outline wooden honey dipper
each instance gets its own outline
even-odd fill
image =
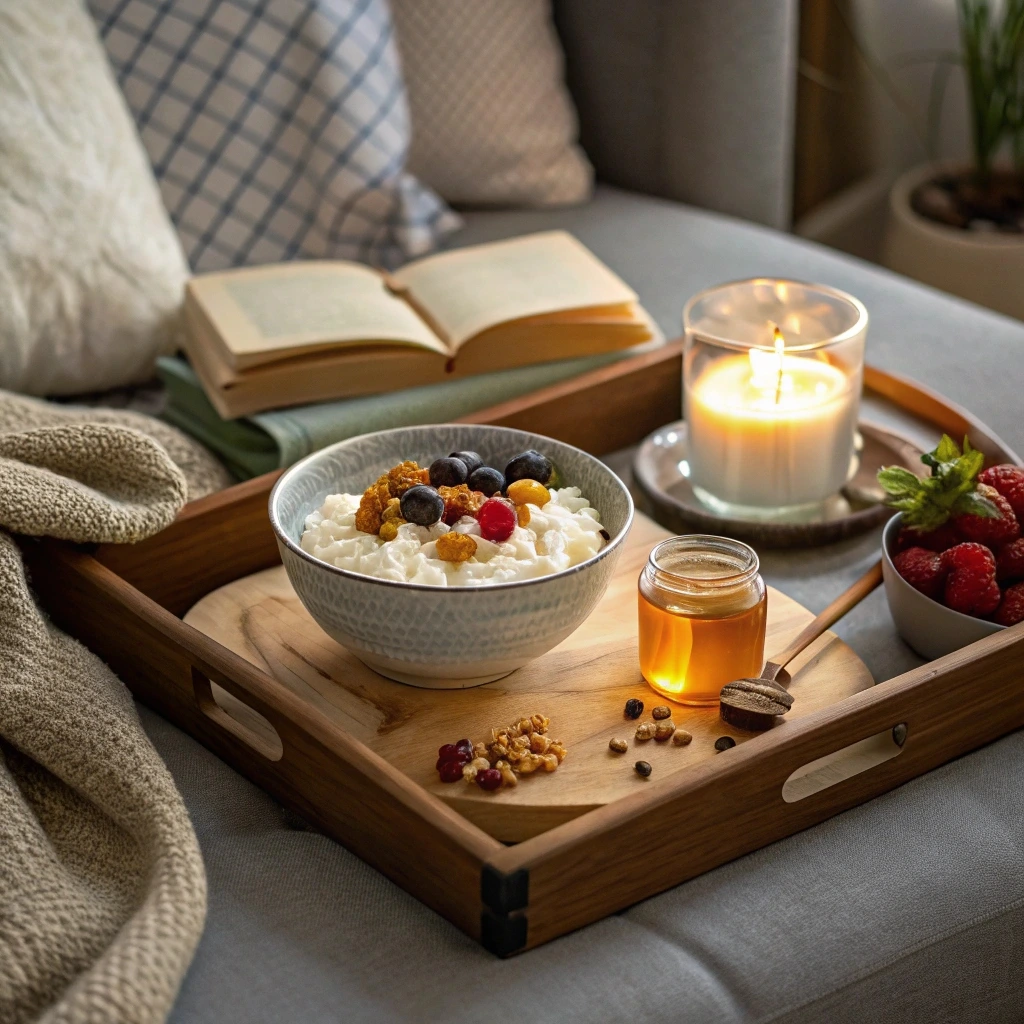
[[[728,724],[748,731],[763,731],[770,728],[793,705],[793,697],[777,680],[783,669],[799,654],[866,597],[882,582],[882,565],[880,560],[808,624],[784,650],[767,661],[759,678],[738,679],[725,685],[720,693],[720,717]]]

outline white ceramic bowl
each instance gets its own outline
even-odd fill
[[[381,674],[405,683],[432,688],[464,688],[497,679],[550,650],[584,621],[605,591],[633,518],[633,504],[627,488],[607,466],[579,449],[542,436],[508,428],[470,425],[431,425],[388,430],[349,439],[312,454],[289,469],[277,483],[270,497],[270,519],[289,578],[303,605],[328,634]],[[307,554],[299,545],[305,519],[333,492],[359,493],[396,463],[411,458],[424,465],[455,450],[476,450],[487,464],[502,468],[511,457],[532,447],[552,457],[567,486],[578,486],[598,512],[610,539],[599,553],[575,567],[538,579],[471,587],[437,587],[383,580],[338,568]]]
[[[901,515],[897,514],[888,522],[883,533],[882,556],[884,586],[891,613],[898,631],[904,640],[924,659],[934,660],[1002,630],[1003,626],[955,611],[916,590],[900,576],[892,562],[901,523]]]

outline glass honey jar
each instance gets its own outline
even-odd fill
[[[759,676],[763,667],[767,604],[767,590],[760,574],[757,554],[750,546],[734,540],[710,535],[693,535],[670,538],[655,546],[640,576],[638,600],[640,669],[652,689],[671,700],[690,705],[718,705],[721,687],[738,678]]]

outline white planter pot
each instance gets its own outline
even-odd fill
[[[910,197],[915,187],[934,176],[939,169],[933,164],[914,168],[898,178],[891,189],[888,219],[883,249],[883,263],[892,270],[995,310],[1024,320],[1024,235],[973,232],[936,223],[920,216],[911,208]]]

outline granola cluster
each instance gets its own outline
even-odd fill
[[[477,543],[474,537],[452,531],[437,538],[436,547],[438,557],[444,561],[456,563],[466,561],[473,557],[477,549]]]
[[[473,748],[474,760],[463,768],[463,777],[469,782],[475,781],[477,772],[488,767],[496,769],[501,773],[503,785],[513,786],[517,784],[517,776],[531,774],[539,770],[554,772],[568,753],[560,741],[548,737],[549,718],[539,713],[527,718],[522,718],[507,727],[492,728],[489,742],[476,743]]]
[[[401,518],[400,496],[415,485],[429,483],[429,470],[420,468],[415,461],[408,460],[400,463],[378,478],[376,482],[368,487],[362,496],[355,518],[356,528],[362,532],[380,535],[385,541],[394,539],[397,534],[397,528],[407,520]],[[392,524],[382,533],[385,523]]]
[[[491,728],[489,741],[473,743],[466,738],[454,744],[446,744],[439,749],[436,767],[442,782],[454,782],[461,778],[470,783],[475,783],[484,791],[516,786],[520,775],[527,775],[539,771],[554,772],[565,758],[567,751],[561,742],[548,737],[549,718],[539,714],[519,719],[508,726]]]

